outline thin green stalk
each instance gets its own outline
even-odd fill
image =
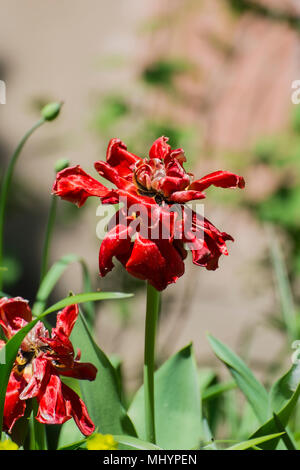
[[[38,410],[38,405],[37,401],[34,397],[32,400],[32,413],[30,418],[29,429],[30,434],[29,443],[29,450],[46,450],[45,428],[44,424],[38,422],[35,418],[37,414]]]
[[[147,282],[147,303],[145,327],[145,340],[144,363],[144,386],[145,408],[145,418],[146,436],[148,441],[154,444],[156,443],[155,422],[155,410],[154,387],[155,350],[155,343],[158,315],[160,300],[160,293]]]
[[[38,128],[46,121],[45,118],[41,118],[24,136],[21,140],[10,160],[8,167],[4,175],[1,187],[0,200],[0,267],[2,267],[3,259],[3,233],[4,229],[5,213],[6,205],[15,165],[24,145],[33,132]],[[0,290],[2,289],[3,281],[3,272],[4,271],[0,270]]]
[[[53,232],[56,217],[57,197],[53,194],[51,201],[46,231],[46,233],[43,250],[42,255],[41,274],[40,280],[41,282],[44,278],[48,270],[50,244]]]

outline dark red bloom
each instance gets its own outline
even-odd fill
[[[148,280],[157,290],[163,290],[169,284],[176,281],[184,272],[184,260],[187,255],[187,248],[192,251],[193,263],[214,271],[218,266],[218,260],[222,253],[227,255],[226,240],[233,240],[231,236],[219,230],[205,218],[187,206],[188,202],[205,198],[203,191],[211,185],[224,188],[244,188],[245,183],[243,178],[227,171],[217,171],[193,182],[193,175],[186,172],[183,165],[186,160],[182,149],[172,150],[166,137],[161,137],[155,141],[150,150],[148,158],[143,159],[127,151],[126,145],[118,139],[112,139],[108,145],[106,161],[96,161],[95,168],[100,175],[115,185],[116,189],[109,189],[88,175],[78,166],[66,169],[58,173],[53,188],[53,193],[82,207],[88,196],[98,196],[104,204],[122,202],[126,197],[127,207],[119,210],[113,223],[109,224],[110,228],[100,247],[99,260],[100,275],[105,276],[113,267],[113,257],[117,258],[124,266],[129,273],[138,278]],[[168,236],[164,230],[169,227]]]
[[[24,415],[27,399],[36,397],[39,406],[36,418],[39,422],[47,424],[61,424],[68,420],[73,418],[81,432],[85,435],[89,435],[94,431],[95,427],[88,414],[85,404],[75,392],[61,381],[60,376],[67,376],[79,379],[94,380],[96,376],[97,370],[92,364],[79,362],[80,352],[74,358],[74,350],[69,338],[78,315],[78,308],[76,304],[67,307],[58,313],[56,327],[52,329],[51,337],[42,322],[38,322],[23,340],[10,376],[6,394],[4,409],[3,428],[6,432],[11,432],[16,421]],[[0,301],[0,324],[8,340],[32,319],[32,314],[27,301],[19,297],[8,299],[3,297]],[[6,344],[0,341],[0,349]]]

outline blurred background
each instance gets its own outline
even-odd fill
[[[236,241],[228,244],[230,255],[220,259],[220,268],[212,273],[186,262],[186,275],[164,292],[158,342],[158,363],[193,340],[198,364],[204,368],[219,365],[206,340],[206,332],[210,332],[240,354],[266,383],[291,361],[291,343],[286,340],[286,315],[295,315],[299,309],[300,287],[300,107],[291,103],[292,82],[300,78],[300,0],[109,0],[43,0],[0,0],[1,21],[0,36],[0,79],[7,83],[7,105],[0,105],[0,153],[2,173],[12,152],[20,138],[38,117],[41,106],[51,100],[63,100],[64,106],[59,119],[44,126],[27,143],[16,169],[6,225],[5,292],[33,300],[39,284],[41,256],[56,160],[67,157],[72,165],[79,164],[96,178],[93,162],[104,158],[107,144],[111,137],[121,138],[132,152],[145,157],[153,140],[162,135],[169,136],[172,147],[184,147],[188,160],[186,167],[198,177],[220,168],[245,176],[247,186],[243,192],[213,188],[207,191],[205,214],[218,228],[231,234]],[[122,368],[128,393],[132,393],[141,382],[145,295],[143,282],[131,278],[119,266],[103,280],[98,276],[97,199],[92,199],[80,211],[68,202],[60,201],[51,253],[51,263],[67,253],[75,253],[86,259],[91,272],[94,289],[135,292],[135,297],[120,303],[109,302],[97,304],[96,333],[99,344],[107,354],[122,358]],[[74,265],[65,272],[51,300],[82,290],[80,266]]]

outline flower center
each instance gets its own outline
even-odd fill
[[[29,350],[24,350],[21,348],[19,349],[17,358],[16,359],[15,369],[20,375],[24,372],[26,368],[30,368],[32,364],[32,361],[38,356],[40,352],[47,352],[51,351],[51,349],[48,345],[42,346],[37,346],[33,345]]]
[[[163,194],[159,188],[159,184],[160,180],[166,176],[166,172],[164,163],[160,159],[154,158],[149,160],[138,162],[133,173],[133,181],[137,187],[139,195],[152,197],[156,198],[159,194],[160,195],[159,199],[163,200]]]
[[[35,350],[25,351],[21,349],[20,349],[18,353],[18,355],[16,359],[16,370],[21,374],[28,365],[31,364],[31,363],[35,356],[36,358],[36,352]]]
[[[47,352],[52,350],[47,344],[43,342],[43,337],[48,337],[48,332],[42,323],[38,322],[32,330],[28,334],[24,339],[18,352],[15,365],[15,369],[18,373],[22,374],[27,367],[28,371],[31,368],[33,360],[42,352]]]

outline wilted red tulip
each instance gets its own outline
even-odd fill
[[[73,305],[67,307],[58,313],[56,327],[52,329],[51,337],[42,322],[38,322],[25,338],[21,345],[11,373],[7,389],[4,408],[3,429],[7,432],[11,432],[16,421],[24,415],[27,400],[36,397],[39,406],[36,418],[39,422],[47,424],[61,424],[73,417],[81,432],[85,435],[89,435],[94,431],[95,427],[88,414],[85,404],[75,392],[61,381],[60,375],[79,379],[94,380],[96,376],[97,370],[91,363],[80,363],[80,351],[74,359],[74,350],[69,338],[78,315],[78,305]],[[32,319],[32,314],[27,301],[19,297],[9,299],[4,297],[0,301],[0,324],[7,339],[9,339],[14,335]],[[0,350],[6,342],[0,341]]]
[[[172,150],[166,137],[161,137],[155,141],[150,150],[148,158],[143,159],[127,151],[126,145],[118,139],[112,139],[108,145],[106,161],[95,162],[95,167],[99,174],[114,184],[117,189],[109,189],[83,171],[80,166],[70,167],[58,173],[53,188],[53,193],[81,207],[89,196],[99,196],[103,204],[114,204],[126,199],[129,208],[119,210],[116,219],[105,236],[100,248],[99,259],[100,276],[105,276],[114,266],[112,260],[114,256],[121,262],[129,273],[138,278],[148,280],[157,290],[163,290],[171,283],[176,281],[184,272],[184,260],[187,255],[186,243],[192,252],[193,262],[210,270],[215,270],[218,266],[218,260],[222,253],[227,255],[226,240],[234,240],[227,233],[221,232],[205,218],[193,211],[184,204],[190,201],[205,198],[203,191],[212,185],[224,188],[243,188],[245,183],[243,178],[227,171],[217,171],[193,182],[193,175],[184,170],[183,164],[186,160],[182,149]],[[148,220],[148,228],[156,228],[156,237],[141,229],[146,221],[132,207],[137,205],[146,212]],[[184,209],[183,216],[178,215],[174,205]],[[169,227],[168,237],[162,235],[165,226]],[[135,224],[137,218],[141,220],[139,225]],[[191,219],[188,227],[187,219]]]

